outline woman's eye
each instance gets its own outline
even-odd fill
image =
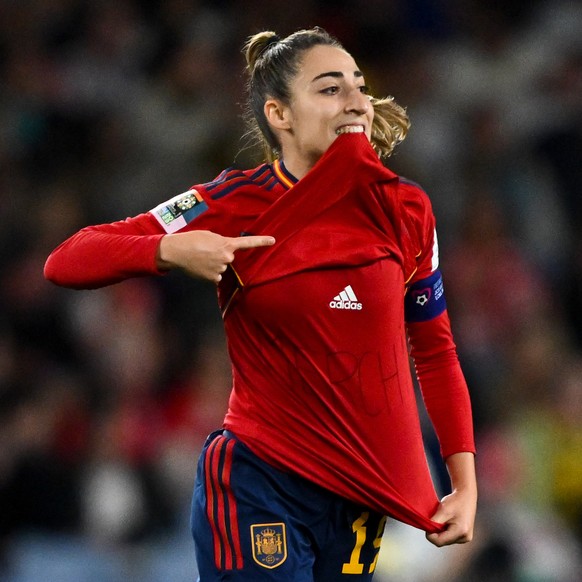
[[[330,86],[332,87],[328,87],[322,90],[321,93],[326,94],[331,94],[331,95],[335,94],[339,91],[339,87],[335,86]]]
[[[364,85],[359,87],[360,92],[367,95],[370,93],[370,89],[368,86]]]

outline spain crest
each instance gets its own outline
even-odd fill
[[[251,533],[253,553],[253,558],[260,566],[271,569],[278,567],[286,560],[287,556],[286,532],[284,523],[271,523],[269,524],[255,524],[251,525]]]

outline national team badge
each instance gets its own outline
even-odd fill
[[[251,534],[254,560],[260,565],[266,568],[272,569],[281,565],[287,559],[287,553],[286,532],[284,523],[271,523],[269,524],[257,524],[251,525]]]

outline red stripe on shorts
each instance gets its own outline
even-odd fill
[[[235,440],[229,440],[226,448],[224,468],[223,470],[225,490],[228,502],[230,522],[232,538],[234,546],[234,552],[237,570],[243,568],[243,557],[240,539],[236,501],[231,488],[230,481],[233,456],[233,449],[235,444]]]
[[[207,500],[206,505],[207,516],[212,532],[215,560],[215,565],[219,570],[221,566],[220,561],[221,553],[220,540],[218,531],[216,527],[214,511],[214,498],[213,473],[211,469],[211,462],[215,455],[215,450],[218,443],[218,439],[214,439],[216,440],[210,444],[207,451],[205,461],[205,472],[206,496]]]
[[[220,436],[209,446],[205,460],[205,471],[207,506],[206,505],[207,515],[212,531],[216,569],[232,570],[235,566],[238,570],[243,567],[243,559],[240,541],[236,502],[231,489],[230,482],[234,445],[236,441]],[[232,544],[229,539],[229,531],[231,535]]]

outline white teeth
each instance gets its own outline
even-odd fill
[[[336,130],[336,134],[338,135],[348,133],[361,133],[365,132],[363,126],[343,126]]]

